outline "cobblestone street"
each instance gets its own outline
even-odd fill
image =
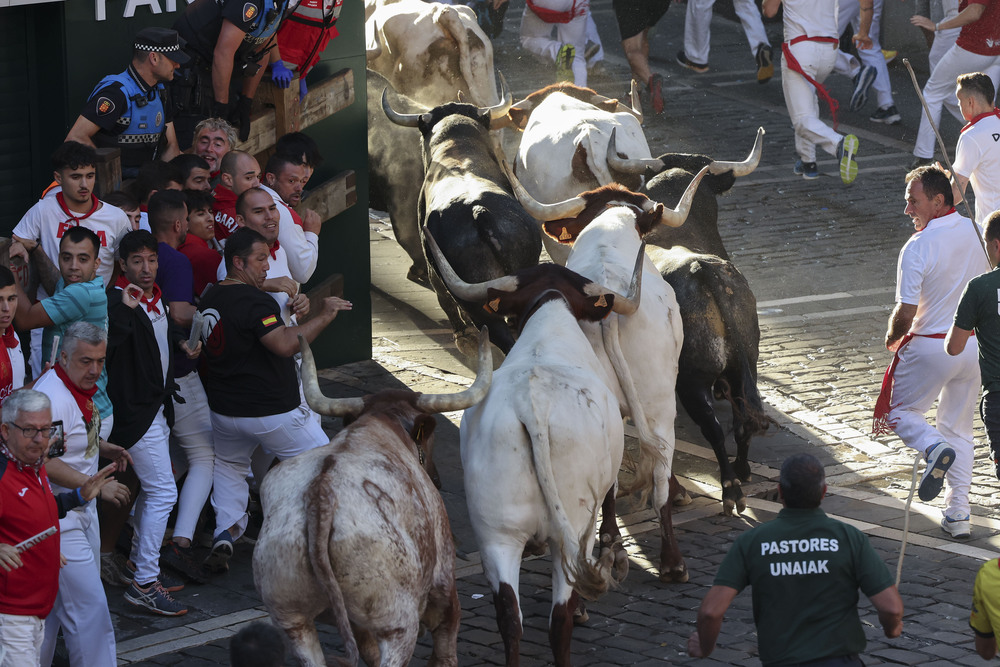
[[[682,42],[683,4],[669,9],[652,39],[653,67],[664,76],[665,114],[654,117],[644,96],[645,130],[653,155],[669,151],[702,152],[720,159],[742,159],[751,147],[757,126],[767,130],[762,165],[719,200],[719,226],[725,245],[756,294],[762,332],[759,372],[763,398],[777,425],[751,443],[752,481],[745,486],[749,509],[739,517],[723,516],[716,460],[693,423],[680,411],[675,470],[695,500],[675,513],[674,526],[691,575],[688,583],[664,585],[655,578],[659,543],[657,519],[649,509],[623,510],[632,573],[620,587],[587,606],[591,620],[574,631],[573,654],[575,665],[759,665],[750,593],[739,594],[726,618],[717,650],[709,660],[686,656],[686,640],[694,628],[696,610],[730,544],[739,532],[773,517],[780,507],[774,495],[780,462],[792,452],[811,451],[826,465],[829,494],[822,508],[864,531],[893,572],[897,566],[914,456],[894,437],[870,437],[872,408],[890,355],[881,344],[893,301],[897,252],[913,230],[903,211],[904,176],[920,111],[906,71],[897,61],[889,67],[903,124],[889,127],[868,122],[874,103],[857,113],[847,110],[851,79],[832,76],[827,85],[841,101],[840,130],[861,138],[860,176],[852,187],[842,186],[833,157],[820,155],[820,179],[810,182],[793,175],[793,136],[781,92],[779,65],[773,82],[760,86],[739,24],[717,15],[712,22],[712,69],[704,75],[684,70],[673,61]],[[868,642],[866,665],[979,665],[968,620],[973,578],[982,562],[1000,552],[997,482],[985,457],[985,440],[977,417],[978,458],[974,469],[972,539],[954,542],[939,527],[941,503],[913,503],[900,591],[906,607],[902,637],[885,640],[874,611],[863,595],[861,605]],[[325,390],[332,396],[354,396],[403,385],[419,391],[450,392],[472,382],[433,294],[405,279],[407,263],[385,220],[374,217],[371,224],[373,323],[373,360],[321,371]],[[172,619],[144,617],[125,607],[120,590],[109,591],[121,665],[228,665],[227,639],[244,624],[267,616],[253,587],[249,545],[239,545],[230,572],[203,586],[190,586],[175,596],[191,608],[189,615]],[[458,445],[458,413],[439,418],[435,455],[459,557],[457,572],[463,620],[459,636],[459,665],[503,665],[503,646],[466,513]],[[524,561],[520,590],[525,627],[521,665],[550,665],[547,629],[550,566],[547,556]],[[553,72],[521,51],[516,37],[523,3],[515,0],[495,48],[497,61],[517,99],[551,81]],[[628,73],[609,0],[596,0],[591,6],[608,55],[601,72],[592,74],[591,86],[603,94],[620,97],[627,90]],[[338,653],[341,643],[330,627],[319,626],[326,651]],[[413,665],[424,665],[431,651],[428,634],[421,640]],[[959,126],[949,118],[942,132],[953,147]],[[781,24],[766,24],[773,45],[781,42]],[[340,423],[326,420],[331,434]]]

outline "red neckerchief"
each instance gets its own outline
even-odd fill
[[[161,299],[161,291],[158,285],[154,281],[153,288],[153,294],[150,300],[144,293],[139,302],[146,306],[147,313],[161,314],[161,310],[157,305]],[[115,287],[124,290],[131,283],[124,275],[120,275],[115,283]]]
[[[837,131],[838,127],[837,112],[839,105],[838,101],[834,99],[823,85],[805,73],[790,49],[790,45],[805,41],[813,41],[826,43],[839,44],[839,40],[831,37],[810,37],[803,35],[782,44],[782,50],[785,62],[789,68],[804,77],[816,90],[818,95],[830,108],[833,129]]]
[[[276,251],[280,248],[280,244],[278,240],[276,238],[274,245],[269,249],[270,255],[272,259],[276,259]]]
[[[14,327],[10,324],[0,338],[2,341],[5,349],[11,349],[17,346],[19,342],[15,334]]]
[[[100,203],[96,195],[91,194],[91,207],[88,212],[79,216],[70,210],[66,204],[62,190],[56,194],[57,201],[62,210],[68,217],[67,222],[73,221],[77,226],[85,219],[89,217],[98,210]]]
[[[148,205],[142,204],[140,204],[139,208],[140,212],[148,213]]]
[[[26,466],[33,468],[36,474],[39,475],[43,465],[44,459],[44,455],[32,464],[25,464],[15,457],[5,442],[0,442],[0,452],[10,461],[14,462],[19,472],[23,470]]]
[[[1000,120],[1000,109],[994,107],[992,110],[978,115],[971,119],[960,131],[964,132],[974,126],[979,121],[990,116],[995,116]]]
[[[60,379],[73,396],[83,416],[85,424],[90,424],[94,416],[94,409],[93,397],[97,390],[97,385],[88,390],[83,390],[76,386],[65,372],[61,364],[55,364],[55,372]]]

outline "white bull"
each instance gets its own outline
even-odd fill
[[[429,108],[457,99],[460,91],[466,101],[481,107],[496,105],[500,100],[495,81],[492,44],[479,26],[474,11],[463,5],[450,5],[419,0],[401,0],[397,2],[376,4],[366,21],[367,67],[385,77],[398,92]]]
[[[683,324],[673,289],[661,277],[652,261],[645,257],[642,268],[645,289],[638,311],[628,317],[612,316],[601,322],[579,323],[606,370],[617,378],[616,392],[622,416],[632,416],[638,430],[644,466],[637,475],[637,483],[643,483],[652,475],[653,507],[659,515],[661,531],[660,579],[666,581],[687,581],[688,575],[674,535],[671,517],[671,472],[675,441],[675,389],[680,351],[683,343]],[[515,194],[535,219],[550,221],[544,226],[547,234],[573,245],[566,266],[609,290],[617,291],[629,283],[632,259],[642,243],[641,237],[660,224],[677,227],[685,221],[695,192],[708,167],[695,176],[674,210],[663,212],[663,206],[614,184],[558,204],[540,205],[513,179]],[[609,498],[601,528],[602,545],[607,546],[621,541]],[[617,547],[616,559],[625,554]]]
[[[461,615],[454,579],[454,547],[444,504],[430,477],[435,412],[464,409],[482,399],[490,383],[493,368],[485,331],[480,340],[479,373],[472,387],[458,394],[438,396],[395,390],[363,398],[327,399],[320,393],[312,353],[303,341],[303,384],[308,402],[318,413],[356,418],[327,445],[285,461],[267,475],[261,490],[265,519],[253,556],[254,581],[274,622],[286,631],[294,654],[305,667],[326,665],[314,623],[317,615],[336,626],[344,642],[346,658],[337,660],[338,665],[357,665],[359,654],[369,666],[398,667],[409,663],[422,625],[432,631],[433,653],[427,664],[436,667],[457,667],[456,641]]]
[[[492,590],[508,666],[519,665],[519,646],[522,630],[517,591],[522,554],[548,543],[552,554],[552,608],[549,633],[556,666],[569,666],[573,615],[579,594],[592,600],[607,590],[610,580],[610,557],[597,564],[591,559],[597,511],[607,491],[615,484],[623,453],[623,431],[614,390],[576,320],[599,320],[613,311],[634,312],[639,291],[638,268],[628,298],[615,295],[563,267],[550,264],[536,266],[486,284],[470,285],[461,281],[432,242],[428,241],[447,285],[466,300],[483,303],[502,314],[515,316],[524,325],[520,336],[494,377],[493,386],[482,403],[466,411],[461,424],[461,451],[469,515],[480,549],[484,572]]]
[[[607,154],[612,132],[616,130],[618,156],[632,160],[650,158],[650,150],[639,121],[634,114],[626,111],[610,112],[560,92],[553,92],[533,108],[524,129],[514,168],[515,173],[531,196],[540,202],[560,202],[581,193],[615,182],[621,183],[633,191],[641,186],[640,176],[615,170],[608,166]],[[550,239],[542,238],[553,261],[564,265],[569,251]]]

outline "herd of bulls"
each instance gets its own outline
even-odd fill
[[[314,625],[317,617],[338,627],[348,656],[337,664],[408,665],[421,627],[433,632],[432,666],[457,665],[456,640],[461,615],[454,580],[454,550],[432,456],[434,413],[465,409],[459,434],[468,510],[495,605],[508,665],[517,665],[522,631],[517,582],[522,555],[549,549],[553,560],[550,635],[555,665],[569,665],[574,612],[626,575],[628,563],[613,509],[624,444],[623,417],[631,417],[640,437],[639,491],[650,496],[661,523],[660,580],[687,581],[687,571],[672,530],[671,504],[687,498],[672,474],[677,398],[701,429],[718,457],[726,512],[745,509],[740,482],[749,479],[748,440],[768,425],[757,390],[758,327],[754,295],[721,244],[716,198],[759,163],[763,129],[746,161],[733,163],[690,154],[650,155],[635,94],[629,107],[568,83],[549,86],[513,105],[502,79],[496,90],[490,43],[467,7],[401,0],[367,7],[370,205],[389,211],[394,233],[412,260],[409,278],[432,286],[453,327],[459,350],[479,360],[477,379],[470,389],[449,397],[394,391],[359,399],[333,400],[321,396],[309,348],[303,342],[303,381],[308,402],[320,413],[345,417],[345,427],[330,444],[279,465],[261,488],[266,519],[254,555],[255,582],[273,619],[285,630],[302,665],[326,665]],[[717,396],[731,402],[737,458],[730,462],[714,407]],[[511,168],[496,136],[502,128],[523,133]],[[489,342],[506,356],[494,374]],[[552,263],[539,263],[543,244]]]

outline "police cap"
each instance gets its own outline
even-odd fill
[[[186,43],[175,30],[159,27],[148,27],[139,31],[136,35],[133,49],[161,53],[179,65],[186,65],[190,60],[189,55],[182,50]]]

